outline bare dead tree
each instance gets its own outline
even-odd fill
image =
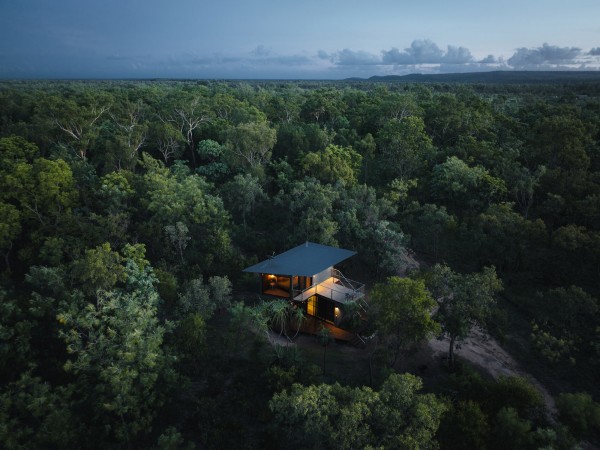
[[[174,108],[173,114],[165,118],[160,118],[165,122],[170,122],[176,125],[184,139],[191,153],[193,166],[196,166],[194,146],[193,135],[194,131],[204,123],[210,122],[210,116],[206,110],[201,107],[200,97],[195,97],[187,104],[183,106]]]
[[[146,128],[142,123],[143,117],[144,117],[142,104],[139,102],[135,104],[129,104],[123,117],[117,117],[113,114],[110,115],[118,129],[122,131],[125,138],[123,142],[127,149],[127,157],[129,161],[133,161],[136,158],[139,151],[145,143],[147,138],[147,132]],[[118,166],[121,167],[121,162],[119,158]]]
[[[53,117],[54,122],[58,127],[61,130],[77,142],[78,149],[74,149],[77,156],[83,160],[86,160],[87,156],[87,143],[85,137],[86,132],[111,108],[108,106],[99,106],[93,105],[89,110],[89,114],[78,114],[77,117],[62,120],[56,117]]]
[[[166,164],[168,164],[169,159],[173,159],[175,155],[180,146],[179,142],[174,138],[174,137],[170,136],[164,139],[159,139],[157,142],[157,146],[158,150],[161,154]]]

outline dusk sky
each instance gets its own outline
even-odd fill
[[[0,78],[315,78],[334,79],[388,74],[431,73],[500,70],[600,70],[600,0],[512,0],[491,2],[466,0],[380,1],[278,0],[220,1],[180,0],[0,0]]]

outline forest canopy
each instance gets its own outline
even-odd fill
[[[388,448],[506,448],[569,448],[582,440],[598,443],[600,422],[600,307],[600,89],[596,83],[483,85],[389,82],[54,81],[0,82],[0,433],[1,448],[279,448],[283,445]],[[273,348],[266,337],[278,315],[292,321],[286,308],[266,307],[257,300],[257,281],[241,269],[306,241],[352,249],[359,254],[346,264],[348,272],[371,287],[372,311],[368,331],[380,330],[370,361],[378,371],[369,383],[341,384],[298,350]],[[450,365],[455,347],[475,327],[485,328],[504,344],[558,399],[556,420],[548,421],[536,391],[524,379],[489,380],[468,368],[441,375],[439,384],[423,384],[417,374],[396,374],[393,365],[424,339],[444,334],[450,338]]]

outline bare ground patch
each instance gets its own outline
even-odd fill
[[[553,398],[545,387],[535,378],[530,374],[522,369],[516,360],[502,348],[494,338],[478,329],[474,329],[469,337],[465,341],[461,342],[460,347],[456,352],[456,356],[465,360],[481,368],[495,378],[502,376],[519,376],[526,379],[539,390],[543,397],[546,406],[549,412],[554,416],[557,412],[555,403]],[[449,339],[433,339],[428,342],[428,346],[434,356],[441,357],[448,352]]]
[[[493,337],[479,329],[474,329],[469,337],[460,343],[460,347],[455,352],[456,357],[463,359],[480,368],[494,378],[502,376],[518,376],[526,379],[539,390],[542,395],[547,409],[551,415],[555,416],[557,412],[554,400],[546,388],[533,376],[521,368],[519,364]],[[425,378],[435,380],[436,376],[435,372],[441,370],[442,361],[447,355],[449,343],[448,339],[432,339],[411,355],[400,358],[394,368],[399,372],[410,372]],[[329,365],[328,376],[334,379],[338,376],[343,379],[348,378],[348,371],[355,371],[360,372],[357,378],[363,379],[367,385],[368,375],[368,349],[359,349],[347,344],[334,343],[328,345],[327,352]],[[293,343],[275,334],[271,334],[271,342],[281,345],[296,345],[304,350],[315,363],[319,363],[323,348],[314,336],[300,334]]]

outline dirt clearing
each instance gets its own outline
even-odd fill
[[[553,398],[540,382],[528,373],[521,369],[517,361],[501,347],[495,339],[487,334],[480,330],[473,330],[468,338],[460,343],[460,347],[455,351],[455,355],[481,368],[495,378],[502,376],[519,376],[525,378],[537,388],[543,396],[547,409],[552,415],[556,415],[556,406]],[[441,357],[448,353],[449,340],[445,339],[442,340],[434,339],[428,342],[428,347],[432,352],[434,357]]]

